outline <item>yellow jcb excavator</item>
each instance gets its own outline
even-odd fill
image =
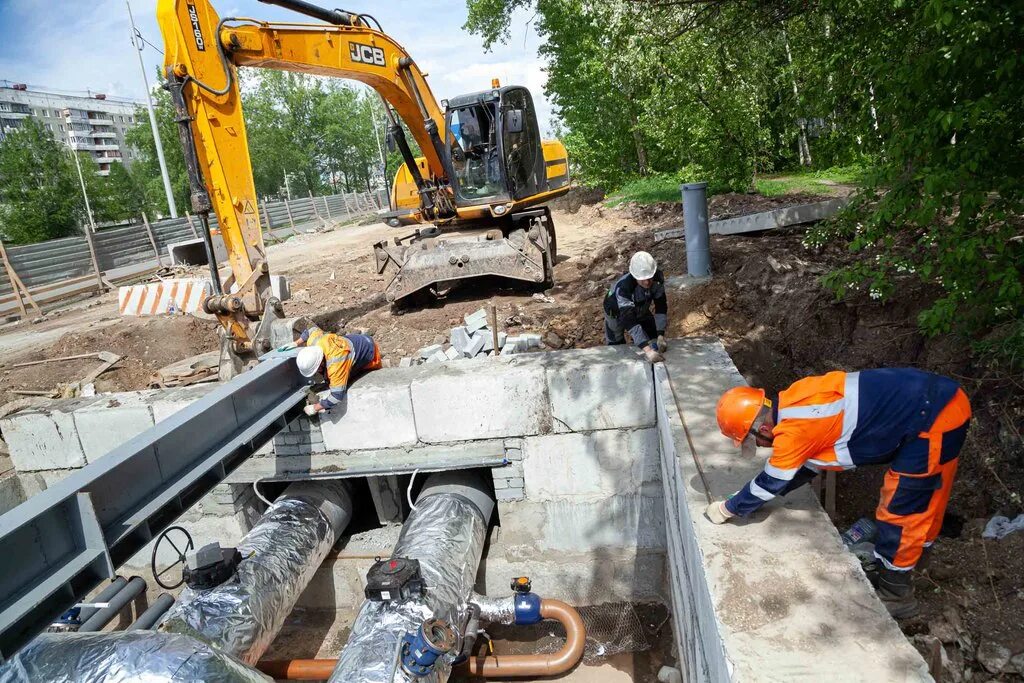
[[[165,45],[165,86],[170,90],[190,183],[192,209],[201,219],[215,290],[203,306],[223,324],[221,375],[233,374],[276,344],[274,322],[285,319],[281,302],[272,296],[270,272],[263,241],[237,78],[237,67],[259,67],[354,79],[375,89],[384,101],[388,119],[388,144],[404,157],[390,193],[391,210],[383,217],[391,226],[429,224],[411,234],[374,245],[378,271],[387,277],[386,299],[394,302],[425,288],[441,295],[462,279],[492,274],[535,283],[552,284],[556,249],[555,231],[548,208],[538,205],[567,191],[570,183],[565,147],[557,140],[542,140],[529,90],[516,86],[491,88],[438,103],[415,62],[371,15],[318,7],[302,0],[261,0],[311,17],[323,23],[270,22],[238,17],[219,17],[207,0],[158,0],[158,18]],[[209,226],[209,212],[215,212],[232,274],[221,286]],[[404,123],[424,155],[415,158],[400,122]]]

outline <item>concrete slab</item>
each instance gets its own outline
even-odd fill
[[[498,363],[481,359],[470,359],[457,364],[447,364],[439,368],[424,366],[425,372],[410,385],[418,436],[422,442],[431,443],[539,434],[550,431],[550,420],[543,369],[535,365],[520,365],[513,363]]]
[[[150,402],[155,423],[159,423],[215,389],[217,384],[208,384],[190,387],[183,387],[160,393],[154,396]]]
[[[85,455],[74,422],[73,412],[96,400],[91,398],[68,401],[44,409],[24,410],[0,420],[0,429],[10,450],[11,462],[18,472],[67,469],[83,467],[86,463]]]
[[[652,426],[655,422],[654,400],[651,365],[638,357],[634,351],[623,346],[594,348],[580,351],[562,351],[544,355],[552,359],[545,365],[553,418],[556,425],[574,431]]]
[[[687,431],[699,455],[714,496],[720,499],[734,492],[761,469],[766,453],[738,453],[718,431],[714,408],[722,391],[745,382],[716,338],[673,340],[663,368],[655,373],[666,419],[661,420],[666,486],[670,554],[686,563],[673,569],[674,579],[691,582],[681,586],[686,609],[674,609],[682,663],[689,667],[688,678],[708,680],[777,680],[842,678],[863,681],[931,681],[926,664],[879,602],[854,556],[845,549],[836,530],[807,487],[772,502],[746,520],[716,526],[702,515],[707,501],[687,438]],[[713,644],[720,639],[727,665],[716,667]],[[710,597],[710,605],[700,602],[701,590]],[[690,549],[673,545],[692,539]]]
[[[523,470],[527,497],[533,501],[558,501],[566,498],[603,500],[611,495],[637,493],[644,483],[659,480],[659,444],[656,430],[650,428],[639,430],[609,430],[580,434],[562,434],[531,437],[524,440]]]
[[[319,427],[322,431],[325,446],[328,451],[340,451],[375,448],[386,448],[410,445],[417,443],[417,432],[413,412],[413,405],[408,382],[408,370],[395,369],[379,370],[359,378],[350,388],[345,401],[327,413],[321,413]]]
[[[154,420],[150,402],[159,395],[159,391],[120,393],[102,397],[97,401],[74,412],[74,420],[86,460],[92,462],[154,425]]]

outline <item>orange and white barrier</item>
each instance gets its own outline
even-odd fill
[[[202,317],[209,317],[202,309],[203,300],[212,293],[210,280],[199,278],[179,278],[153,283],[119,287],[119,314],[127,316],[147,316],[185,313]]]

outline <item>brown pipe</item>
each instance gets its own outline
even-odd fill
[[[471,658],[458,667],[467,673],[488,678],[562,675],[574,667],[581,659],[584,649],[586,637],[586,628],[577,610],[563,601],[542,598],[540,608],[542,618],[559,621],[566,630],[566,642],[560,650],[553,654],[492,656]],[[294,659],[296,660],[260,661],[257,666],[260,671],[278,680],[328,680],[337,664],[338,659]]]
[[[277,680],[302,680],[327,681],[337,664],[338,659],[294,659],[292,660],[262,661],[257,664],[257,669]]]
[[[489,678],[539,676],[554,676],[562,674],[573,668],[581,659],[584,649],[586,637],[586,628],[579,614],[573,607],[562,601],[542,598],[540,609],[541,617],[559,621],[566,630],[566,642],[560,650],[552,654],[491,656],[471,658],[461,667],[470,674]]]

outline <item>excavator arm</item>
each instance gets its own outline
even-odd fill
[[[172,96],[191,187],[192,208],[202,221],[213,275],[214,294],[205,302],[206,311],[216,315],[225,328],[229,354],[236,358],[252,358],[267,350],[267,340],[256,340],[257,323],[265,323],[268,304],[280,310],[280,303],[271,300],[269,270],[263,241],[237,75],[239,65],[353,79],[374,88],[404,122],[425,156],[428,177],[423,178],[394,119],[392,125],[418,188],[425,218],[441,218],[454,212],[443,154],[445,134],[444,116],[425,79],[408,53],[388,35],[371,27],[371,18],[338,10],[326,10],[299,0],[274,0],[270,2],[314,17],[328,23],[273,23],[246,18],[221,18],[207,0],[159,0],[157,14],[165,45],[164,62],[166,85]],[[223,293],[213,252],[208,221],[210,211],[215,212],[231,270],[227,291]]]

